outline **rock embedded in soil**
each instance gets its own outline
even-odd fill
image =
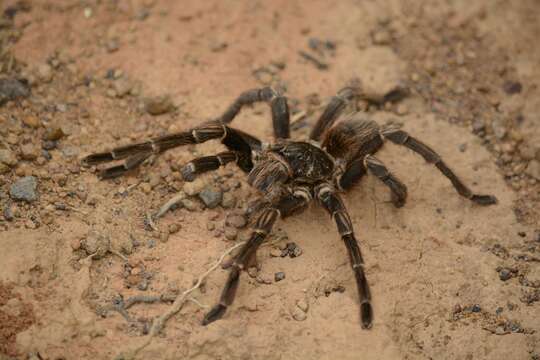
[[[184,183],[183,188],[182,190],[189,196],[194,196],[198,194],[204,189],[205,185],[202,179],[196,179],[192,182],[188,182]]]
[[[0,80],[0,106],[9,101],[21,98],[27,98],[30,94],[30,88],[26,80],[21,80],[13,78],[4,78]]]
[[[155,116],[164,114],[172,111],[176,108],[169,95],[156,96],[158,97],[147,98],[145,101],[145,108],[148,113]]]
[[[223,192],[215,187],[210,186],[205,188],[198,194],[199,197],[207,207],[211,209],[216,207],[221,203],[223,196]]]
[[[506,268],[503,268],[499,270],[499,276],[500,280],[505,281],[510,279],[511,277],[512,279],[512,271]]]
[[[7,149],[0,149],[0,163],[7,165],[7,166],[12,167],[16,165],[17,163],[17,159],[14,153],[11,151]]]
[[[110,246],[110,238],[106,235],[101,233],[96,230],[90,230],[87,234],[85,238],[81,242],[81,247],[86,251],[87,255],[91,255],[95,254],[93,259],[98,259],[103,257],[109,252]]]
[[[229,240],[233,241],[234,240],[237,238],[238,232],[235,228],[230,227],[226,227],[225,230],[224,234],[226,239]]]
[[[33,176],[26,176],[16,181],[16,182],[10,186],[10,195],[12,199],[20,201],[32,202],[36,201],[38,197],[37,188],[37,178]]]
[[[223,208],[232,208],[236,206],[237,200],[235,196],[233,194],[229,193],[224,193],[223,196],[222,200],[221,205]]]
[[[47,141],[56,141],[60,139],[65,135],[61,127],[57,126],[54,126],[46,128],[45,132],[43,136],[43,139]]]
[[[276,272],[274,276],[275,283],[276,282],[278,282],[284,280],[285,278],[286,277],[284,272]]]
[[[235,228],[242,228],[246,226],[247,224],[247,220],[245,216],[241,215],[228,215],[226,221],[226,225],[231,226]]]

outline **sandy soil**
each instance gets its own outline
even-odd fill
[[[217,269],[192,296],[199,304],[190,300],[136,358],[181,359],[540,359],[540,301],[540,48],[536,44],[540,30],[538,1],[360,1],[250,1],[36,1],[31,3],[8,0],[0,3],[4,15],[0,28],[2,78],[26,78],[31,86],[31,96],[0,105],[0,284],[0,359],[122,359],[146,340],[151,321],[170,307],[170,303],[138,304],[120,314],[121,300],[137,295],[175,295],[184,290],[226,250],[245,237],[249,229],[226,226],[226,217],[239,214],[256,195],[233,165],[201,178],[200,186],[215,186],[237,205],[205,209],[197,195],[156,222],[157,232],[145,225],[144,217],[186,187],[177,169],[191,157],[218,152],[222,145],[211,143],[169,152],[141,170],[115,181],[99,181],[93,169],[80,168],[80,157],[121,144],[191,127],[221,113],[241,91],[269,84],[285,88],[293,113],[295,138],[304,138],[328,99],[350,79],[359,77],[366,91],[375,97],[398,85],[410,91],[405,99],[376,106],[359,103],[360,109],[382,124],[391,120],[434,147],[473,190],[497,195],[498,205],[482,208],[457,195],[448,180],[420,157],[403,148],[388,144],[377,156],[410,187],[406,206],[396,210],[389,202],[388,188],[369,176],[344,197],[363,250],[374,301],[375,323],[370,331],[360,329],[355,284],[345,249],[330,218],[317,206],[276,226],[271,244],[258,251],[259,274],[244,275],[235,302],[224,319],[203,328],[200,323],[206,309],[216,301],[227,273]],[[269,141],[272,137],[268,108],[258,105],[243,111],[233,125]],[[37,179],[37,200],[17,202],[10,190],[25,175]],[[146,111],[149,97],[167,95],[176,106],[155,117]],[[298,258],[275,256],[290,241],[303,250]],[[285,280],[274,282],[276,272],[285,272]],[[323,63],[304,59],[300,50]]]

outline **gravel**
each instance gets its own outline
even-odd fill
[[[21,178],[11,185],[10,190],[10,195],[12,199],[20,201],[32,202],[36,201],[38,197],[37,188],[37,178],[33,176],[26,176]]]
[[[25,79],[5,78],[0,80],[0,106],[9,101],[14,100],[20,98],[27,98],[30,94],[30,88],[27,81]]]
[[[221,203],[223,196],[223,192],[220,190],[214,187],[209,186],[209,187],[204,188],[198,195],[199,197],[207,207],[211,209],[216,207]]]
[[[145,108],[148,113],[155,116],[164,114],[173,111],[175,108],[175,106],[171,99],[169,95],[162,95],[164,96],[159,96],[151,98],[147,98],[145,101]]]
[[[245,216],[241,215],[228,215],[226,221],[226,225],[231,226],[235,228],[242,228],[246,226],[247,224],[247,220]]]
[[[274,276],[275,283],[276,282],[277,282],[281,281],[285,279],[285,273],[283,272],[276,272]]]

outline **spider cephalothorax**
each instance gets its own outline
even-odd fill
[[[248,90],[241,94],[222,116],[217,119],[190,130],[153,139],[143,142],[116,148],[111,151],[89,155],[83,159],[83,164],[90,165],[125,159],[122,164],[104,169],[100,173],[101,178],[110,178],[122,175],[142,163],[151,156],[181,145],[202,143],[212,139],[219,139],[229,150],[215,155],[194,159],[183,167],[181,171],[185,181],[193,181],[197,175],[216,169],[234,161],[247,174],[249,184],[259,190],[261,195],[249,210],[256,215],[251,236],[235,257],[219,302],[204,316],[203,325],[221,318],[234,299],[241,271],[253,261],[257,249],[270,232],[276,220],[305,209],[313,198],[331,215],[347,248],[352,269],[355,275],[359,297],[362,328],[371,328],[373,317],[370,290],[365,276],[363,259],[349,216],[339,194],[348,190],[368,172],[376,176],[390,189],[393,203],[397,208],[403,206],[407,196],[407,187],[388,170],[382,162],[373,156],[383,145],[385,139],[408,148],[424,157],[426,161],[435,165],[451,182],[459,194],[480,205],[496,204],[496,198],[491,195],[479,195],[472,192],[430,147],[401,130],[393,128],[382,128],[375,122],[364,118],[363,114],[353,113],[338,120],[348,102],[356,98],[357,90],[348,86],[334,96],[316,123],[310,135],[310,140],[305,142],[290,140],[288,104],[285,97],[271,88]],[[270,105],[276,142],[270,145],[263,145],[260,140],[246,133],[228,126],[244,105],[249,105],[258,102],[266,102]]]

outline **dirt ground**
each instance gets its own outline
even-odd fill
[[[246,204],[258,196],[232,164],[191,184],[184,183],[178,169],[196,155],[217,153],[223,147],[213,142],[170,151],[127,176],[100,182],[94,169],[79,166],[82,156],[114,146],[189,128],[221,114],[241,91],[270,84],[284,90],[290,102],[294,138],[304,139],[329,98],[352,79],[359,79],[370,101],[359,101],[358,108],[380,123],[394,122],[432,146],[474,191],[497,195],[499,204],[483,208],[459,196],[446,178],[419,156],[402,147],[387,145],[377,156],[409,186],[408,203],[399,210],[390,205],[388,188],[370,175],[344,197],[363,251],[374,304],[375,321],[372,330],[361,330],[355,282],[344,247],[331,219],[318,205],[275,226],[269,244],[258,250],[259,271],[243,275],[235,303],[222,320],[203,328],[201,318],[218,297],[228,272],[220,268],[213,272],[151,342],[134,356],[142,359],[540,359],[540,92],[539,1],[425,1],[371,0],[323,1],[177,1],[155,0],[26,1],[0,0],[0,80],[17,81],[18,94],[0,90],[0,359],[127,359],[147,338],[153,320],[172,306],[170,301],[193,284],[228,248],[245,239],[249,229],[242,224]],[[232,125],[272,141],[270,113],[264,104],[245,109]],[[178,206],[150,225],[146,217],[178,192],[188,193]],[[128,298],[139,295],[157,296],[160,301],[128,307]],[[204,203],[203,190],[218,198],[215,204]],[[288,243],[297,248],[293,256],[281,256]],[[403,96],[391,97],[387,94],[397,88]]]

